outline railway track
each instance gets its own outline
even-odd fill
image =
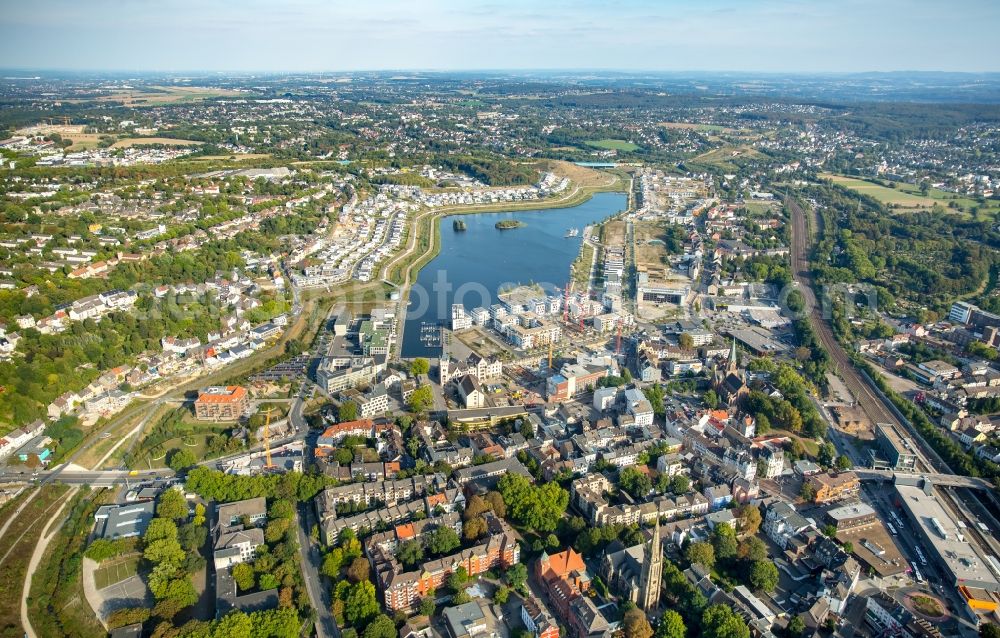
[[[816,299],[813,279],[808,257],[809,247],[812,243],[811,225],[814,230],[819,221],[813,212],[810,225],[806,213],[793,198],[786,198],[785,202],[791,212],[792,220],[791,255],[793,278],[804,298],[810,322],[817,336],[829,355],[834,365],[834,372],[839,376],[871,423],[890,423],[909,433],[914,443],[917,460],[917,471],[956,474],[947,464],[908,423],[898,417],[877,392],[871,381],[863,376],[854,365],[833,333],[829,323],[823,315],[822,305]],[[985,511],[989,511],[990,504],[982,502],[977,495],[966,489],[952,490],[939,488],[938,492],[956,520],[966,519],[969,524],[967,529],[976,540],[981,549],[989,553],[995,550],[995,539],[986,537],[979,529],[969,512],[972,502],[978,503]]]
[[[786,203],[792,212],[793,225],[792,240],[792,259],[793,277],[805,299],[807,311],[813,328],[834,364],[834,371],[844,382],[862,409],[872,422],[899,423],[854,366],[833,334],[829,324],[822,315],[823,309],[815,296],[812,274],[807,255],[811,239],[805,213],[793,199],[787,199]]]

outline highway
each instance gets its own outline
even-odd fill
[[[159,478],[169,478],[175,475],[174,471],[166,468],[159,469],[130,471],[124,470],[67,470],[62,465],[51,470],[33,471],[15,467],[8,467],[0,469],[0,480],[32,480],[39,483],[58,482],[73,485],[89,485],[93,487],[110,487],[128,480],[138,481]]]

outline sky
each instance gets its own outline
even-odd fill
[[[155,71],[338,71],[361,70],[594,69],[642,71],[849,72],[878,71],[1000,71],[1000,0],[630,0],[255,0],[0,0],[0,66],[8,68]]]

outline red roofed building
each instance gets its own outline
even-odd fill
[[[359,420],[343,422],[327,427],[317,441],[317,447],[336,447],[346,436],[356,436],[366,438],[376,438],[382,433],[396,427],[391,423],[376,423],[370,419]]]
[[[382,548],[373,548],[371,557],[377,583],[382,592],[384,606],[391,611],[409,609],[432,589],[440,590],[446,583],[448,576],[462,566],[469,576],[476,576],[494,568],[505,570],[520,561],[519,546],[513,532],[506,523],[496,516],[487,515],[487,539],[483,543],[449,556],[427,561],[412,571],[406,572],[391,553]],[[405,532],[406,524],[396,528],[398,535],[401,529]],[[403,540],[403,536],[397,536],[398,540]]]
[[[395,530],[396,536],[398,541],[404,541],[414,539],[416,535],[413,523],[407,523],[396,526]]]
[[[214,386],[199,391],[199,395],[195,402],[195,415],[200,420],[213,420],[236,421],[249,412],[250,402],[246,388],[239,386]]]
[[[590,588],[591,581],[586,569],[582,556],[571,548],[562,552],[551,555],[543,553],[535,567],[537,577],[543,584],[551,601],[555,607],[559,616],[563,618],[569,617],[569,608],[572,601]]]

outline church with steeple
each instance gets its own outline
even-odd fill
[[[745,369],[739,367],[735,337],[732,342],[725,366],[716,366],[713,376],[712,386],[721,401],[731,406],[739,406],[748,395],[751,389],[747,383]]]
[[[663,551],[660,530],[660,521],[657,517],[651,541],[645,548],[640,582],[638,606],[649,615],[657,611],[662,585]]]
[[[653,615],[657,612],[662,588],[663,559],[663,548],[659,520],[657,519],[650,541],[627,548],[618,540],[613,541],[608,547],[602,560],[600,570],[602,578],[612,590],[635,604],[649,615]]]

